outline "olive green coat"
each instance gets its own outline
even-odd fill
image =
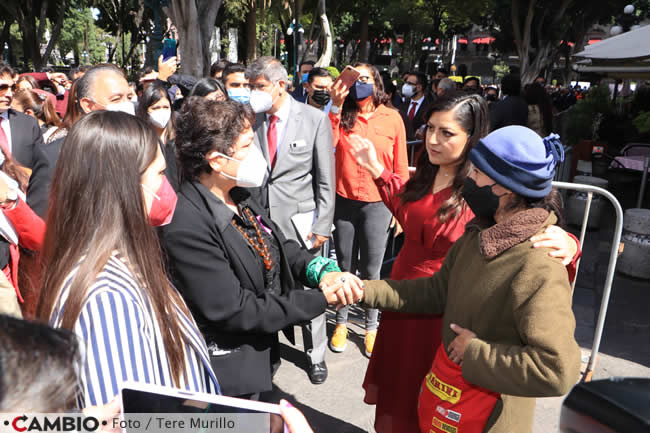
[[[452,322],[477,334],[466,347],[462,365],[463,377],[469,382],[502,394],[486,425],[485,433],[524,433],[531,432],[536,397],[560,396],[568,392],[578,379],[580,370],[580,350],[574,338],[575,320],[571,307],[571,292],[566,269],[559,259],[550,258],[548,248],[533,248],[529,238],[557,221],[556,216],[541,209],[531,209],[518,213],[506,221],[492,226],[476,219],[468,223],[465,233],[450,249],[440,270],[432,277],[401,281],[366,281],[364,299],[366,306],[393,311],[416,313],[444,314],[442,341],[446,349],[456,336],[449,326]]]

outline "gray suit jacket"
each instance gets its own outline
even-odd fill
[[[257,114],[254,127],[255,135],[255,143],[261,150],[267,161],[268,174],[265,186],[251,191],[256,199],[269,210],[272,219],[289,239],[298,240],[298,234],[290,218],[298,213],[305,213],[316,209],[318,217],[312,227],[312,233],[326,236],[330,235],[334,215],[335,195],[335,174],[333,136],[331,124],[326,114],[308,105],[298,102],[289,96],[290,113],[283,140],[279,145],[275,167],[271,169],[268,151],[267,132],[268,124],[265,113]]]

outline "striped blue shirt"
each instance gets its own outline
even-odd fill
[[[161,331],[152,306],[145,292],[135,280],[132,273],[117,253],[114,253],[87,291],[79,318],[75,324],[74,331],[78,338],[82,362],[80,370],[80,377],[83,395],[79,398],[81,407],[105,404],[111,401],[118,392],[120,383],[131,381],[174,387]],[[182,329],[185,365],[180,384],[181,389],[197,392],[220,393],[218,382],[211,367],[205,341],[192,317],[185,315],[177,305],[171,305],[173,311],[178,317]],[[64,282],[50,317],[50,326],[60,327],[70,284],[77,271],[77,266]]]

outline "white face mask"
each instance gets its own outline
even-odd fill
[[[119,102],[121,103],[108,104],[104,107],[108,111],[118,111],[133,115],[135,115],[135,109],[133,103],[130,101]]]
[[[249,102],[252,108],[255,113],[263,113],[268,112],[272,108],[273,102],[273,98],[271,94],[267,92],[259,90],[253,90],[251,93]]]
[[[153,111],[149,113],[150,120],[157,126],[164,129],[167,125],[170,119],[171,115],[171,109],[159,109]]]
[[[266,175],[268,166],[266,161],[260,150],[254,144],[250,146],[248,155],[244,160],[240,160],[230,157],[219,152],[213,152],[229,160],[238,162],[239,166],[236,177],[233,177],[223,172],[220,173],[225,177],[236,181],[237,186],[250,188],[251,187],[258,187],[262,186]]]
[[[414,88],[412,85],[405,83],[402,87],[402,95],[407,98],[411,98],[415,93]]]

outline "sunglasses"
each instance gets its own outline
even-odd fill
[[[4,93],[9,89],[11,88],[12,92],[16,90],[16,86],[13,84],[8,84],[4,83],[6,84],[0,84],[0,93]]]

